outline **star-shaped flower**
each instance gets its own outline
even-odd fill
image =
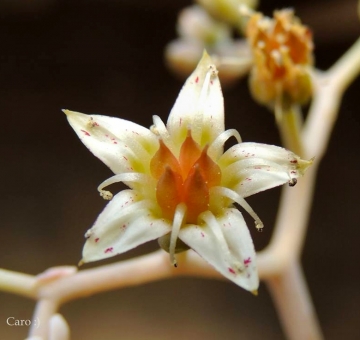
[[[124,252],[151,240],[169,236],[169,250],[171,262],[176,265],[175,253],[177,249],[176,243],[179,239],[196,252],[227,278],[249,291],[255,291],[259,283],[256,265],[256,256],[251,236],[241,213],[234,207],[234,203],[240,204],[255,220],[257,228],[262,229],[262,222],[243,198],[253,194],[288,182],[293,185],[311,162],[304,161],[291,152],[279,147],[254,143],[241,143],[240,134],[234,129],[224,131],[224,113],[223,98],[216,68],[206,52],[195,70],[183,87],[165,125],[157,115],[153,117],[153,125],[150,130],[124,119],[95,115],[90,115],[64,110],[71,125],[81,140],[91,152],[106,164],[116,174],[98,186],[101,195],[110,201],[93,226],[85,235],[87,239],[83,251],[83,263],[107,258]],[[114,196],[103,188],[115,182],[123,182],[129,187]],[[223,146],[229,137],[235,137],[239,143],[224,152]]]

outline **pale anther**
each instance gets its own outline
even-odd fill
[[[296,185],[297,183],[297,179],[295,178],[291,178],[289,182],[288,183],[289,186],[292,187]]]
[[[109,191],[105,190],[100,190],[99,192],[101,197],[106,200],[111,200],[113,198],[113,194]]]

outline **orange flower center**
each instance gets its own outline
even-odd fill
[[[160,148],[153,157],[150,164],[151,173],[154,178],[158,180],[156,190],[156,195],[157,201],[162,210],[163,216],[172,221],[177,205],[182,202],[186,204],[187,208],[186,223],[196,223],[199,214],[209,209],[209,189],[214,186],[219,185],[221,180],[221,172],[220,168],[207,154],[207,145],[201,150],[200,146],[194,141],[189,130],[187,138],[182,144],[178,160],[160,138]]]

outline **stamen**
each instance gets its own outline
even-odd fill
[[[215,65],[210,65],[205,77],[201,90],[198,103],[197,112],[193,119],[193,123],[191,127],[194,140],[200,140],[202,130],[203,122],[203,113],[207,102],[208,92],[210,85],[211,81],[211,77],[217,74],[217,71]]]
[[[108,201],[112,200],[113,196],[113,195],[110,191],[104,190],[100,190],[102,191],[99,191],[101,197],[105,200],[110,200]]]
[[[295,178],[291,178],[289,182],[288,183],[289,186],[292,187],[296,185],[297,183],[297,179]]]
[[[198,105],[198,111],[203,111],[204,106],[206,102],[206,99],[208,95],[208,91],[210,83],[211,77],[214,73],[214,70],[215,66],[211,65],[209,66],[209,70],[206,74],[201,91],[200,93]]]
[[[185,203],[181,203],[177,205],[174,216],[172,228],[171,233],[169,250],[170,256],[170,260],[174,267],[177,267],[177,262],[175,256],[176,242],[178,238],[179,232],[185,218],[186,210],[187,209]]]
[[[234,191],[228,188],[217,186],[219,187],[214,187],[210,189],[212,194],[217,195],[221,195],[229,198],[240,205],[255,221],[255,226],[258,231],[262,230],[263,226],[264,227],[263,223],[258,216],[251,207],[246,201],[246,200]]]
[[[242,141],[241,137],[239,133],[236,129],[230,129],[223,132],[213,141],[209,147],[208,151],[208,155],[217,157],[220,154],[222,154],[222,148],[226,141],[231,137],[235,137],[238,143],[241,143]]]
[[[168,131],[165,125],[159,116],[155,115],[153,115],[153,124],[150,129],[151,131],[162,139],[166,145],[171,151],[173,154],[175,149],[175,148],[171,139]]]
[[[146,180],[148,176],[140,173],[121,173],[123,174],[118,174],[111,177],[104,181],[99,185],[97,189],[99,192],[101,197],[102,197],[106,200],[111,200],[113,196],[111,192],[106,190],[103,190],[103,188],[115,183],[120,182],[141,182],[146,181]]]

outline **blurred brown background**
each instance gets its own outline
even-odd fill
[[[0,145],[0,217],[0,267],[33,274],[41,272],[51,266],[78,263],[84,241],[83,235],[105,205],[96,190],[97,185],[111,175],[110,171],[81,144],[67,123],[61,109],[66,108],[81,112],[120,116],[146,126],[151,126],[151,115],[158,114],[165,120],[182,85],[163,65],[163,47],[176,36],[175,23],[178,11],[190,4],[190,0],[167,1],[125,0],[84,1],[56,0],[0,0],[0,108],[1,122]],[[159,282],[102,294],[67,304],[60,310],[71,325],[73,339],[131,340],[230,339],[285,339],[265,285],[261,284],[259,297],[255,297],[227,281],[211,281],[187,278]],[[360,321],[359,206],[360,171],[359,154],[360,137],[359,80],[346,93],[328,151],[321,167],[303,257],[304,269],[326,339],[360,339]],[[347,49],[360,33],[360,24],[356,15],[356,1],[324,0],[282,1],[264,1],[260,8],[268,15],[275,8],[294,6],[303,21],[314,29],[317,67],[326,69]],[[251,100],[245,79],[236,86],[225,91],[226,126],[238,129],[244,140],[280,144],[272,115]],[[5,320],[10,316],[20,319],[30,319],[33,312],[33,301],[0,292],[0,340],[25,339],[28,327],[9,327]],[[271,234],[280,191],[276,189],[248,199],[267,226],[264,233],[254,233],[256,249],[264,248]],[[113,259],[117,261],[158,248],[155,242]]]

